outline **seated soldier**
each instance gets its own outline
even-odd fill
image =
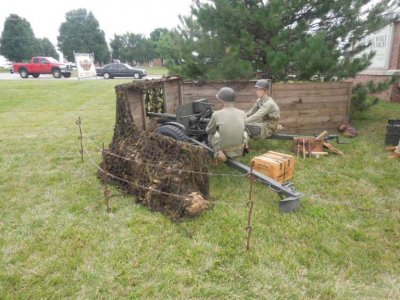
[[[245,112],[234,107],[235,96],[235,92],[232,88],[226,87],[222,87],[218,92],[216,96],[217,99],[223,102],[223,108],[213,113],[209,122],[206,128],[209,144],[215,151],[215,158],[226,162],[227,157],[231,158],[235,158],[242,155],[243,151],[247,149],[247,142],[248,138],[247,134],[244,130],[245,126],[245,121],[246,116]]]
[[[247,117],[244,123],[251,125],[259,127],[260,131],[259,135],[255,136],[251,135],[251,137],[258,138],[268,138],[277,130],[280,117],[280,111],[278,106],[273,99],[269,96],[268,92],[269,88],[269,83],[266,79],[261,79],[256,82],[255,87],[257,88],[256,92],[257,100],[255,104],[247,113]]]

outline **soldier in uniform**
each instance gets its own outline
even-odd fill
[[[215,151],[215,158],[226,162],[227,157],[231,158],[235,158],[242,155],[244,149],[247,149],[248,134],[244,131],[245,127],[245,120],[246,116],[245,112],[234,107],[235,96],[235,92],[232,88],[226,87],[222,87],[218,92],[216,96],[218,100],[223,101],[223,108],[213,113],[209,122],[206,128],[209,143]]]
[[[247,113],[246,124],[258,126],[261,130],[258,136],[251,136],[257,138],[267,138],[273,134],[277,130],[280,117],[280,111],[278,106],[274,100],[270,97],[268,93],[269,89],[269,83],[266,79],[261,79],[256,82],[255,87],[257,88],[256,92],[257,100],[255,104]]]

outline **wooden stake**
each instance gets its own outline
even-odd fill
[[[103,176],[104,188],[104,192],[106,207],[107,213],[111,213],[111,207],[109,198],[110,194],[110,192],[108,188],[108,170],[106,162],[105,152],[104,143],[103,144],[102,154],[103,158]]]
[[[81,126],[81,119],[79,115],[78,117],[78,121],[77,119],[76,124],[79,128],[80,136],[77,138],[80,140],[80,144],[81,148],[79,152],[80,152],[81,156],[81,160],[83,163],[83,138]]]
[[[248,203],[247,203],[249,207],[248,218],[248,222],[246,228],[247,232],[248,232],[247,236],[246,249],[248,252],[250,249],[250,242],[252,231],[253,208],[254,202],[252,201],[252,197],[253,183],[254,179],[252,174],[253,168],[253,164],[252,162],[249,177],[249,198]]]

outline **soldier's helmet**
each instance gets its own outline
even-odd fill
[[[235,100],[235,92],[232,88],[228,87],[224,87],[220,89],[216,95],[216,97],[220,100],[224,101],[225,102],[234,102]]]
[[[259,88],[267,90],[269,89],[269,84],[268,80],[262,79],[261,79],[257,81],[255,85],[256,88]]]

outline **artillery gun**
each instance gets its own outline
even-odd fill
[[[214,150],[207,145],[207,134],[205,130],[208,123],[213,112],[212,104],[208,103],[207,99],[200,99],[193,102],[176,107],[176,114],[159,113],[149,112],[146,113],[149,118],[156,118],[159,125],[155,130],[159,134],[170,137],[176,140],[195,144],[205,149],[210,155],[214,155]],[[278,194],[281,199],[279,203],[280,211],[285,212],[291,212],[297,209],[300,204],[300,197],[302,197],[302,193],[298,192],[294,189],[293,183],[287,182],[282,184],[267,176],[257,171],[253,170],[247,165],[235,160],[228,158],[225,163],[229,166],[245,174],[252,175],[262,183]],[[252,136],[256,129],[248,126],[246,128]],[[287,135],[280,139],[293,139],[294,136]]]
[[[181,105],[176,108],[176,114],[146,112],[147,116],[151,118],[156,118],[159,125],[155,130],[159,134],[170,137],[178,141],[189,142],[199,146],[207,150],[210,155],[214,155],[214,151],[207,143],[207,134],[205,130],[213,112],[212,106],[205,97],[190,103]],[[281,212],[291,212],[297,209],[300,204],[300,198],[303,194],[295,190],[293,183],[289,182],[280,183],[265,175],[236,160],[228,158],[225,163],[229,166],[245,174],[252,175],[265,185],[278,194],[281,198],[279,205]],[[280,134],[274,134],[269,139],[288,140],[292,140],[303,135]],[[248,133],[250,137],[256,136],[260,130],[257,126],[247,125],[245,129]],[[335,139],[338,144],[344,144],[339,139],[339,135],[328,135],[323,138],[325,141]]]

